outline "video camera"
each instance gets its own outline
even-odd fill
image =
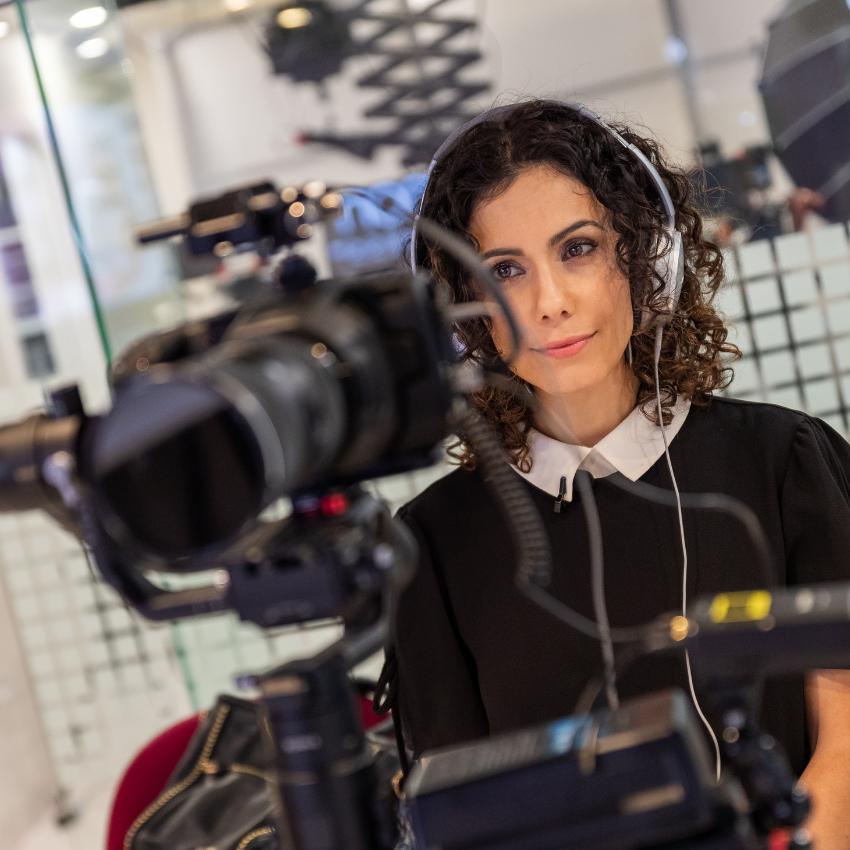
[[[449,432],[460,430],[470,439],[516,538],[521,582],[549,573],[542,521],[514,476],[503,476],[500,444],[463,400],[486,377],[460,362],[451,335],[455,315],[426,277],[397,271],[272,291],[236,309],[144,338],[126,351],[112,368],[113,405],[104,415],[88,416],[74,388],[53,393],[48,411],[0,429],[0,511],[44,509],[85,539],[104,578],[143,616],[160,621],[228,610],[265,628],[337,617],[347,626],[344,638],[313,658],[281,666],[258,678],[276,760],[274,790],[282,805],[280,840],[296,850],[390,850],[396,829],[347,688],[346,671],[382,647],[392,627],[393,601],[416,559],[410,533],[361,487],[365,480],[430,466]],[[406,804],[423,848],[488,848],[647,847],[756,848],[775,826],[800,824],[806,803],[780,755],[728,745],[729,765],[738,774],[716,789],[704,769],[705,752],[687,705],[675,695],[662,696],[423,759],[410,778]],[[145,228],[144,240],[183,234],[197,250],[221,253],[260,240],[266,254],[310,235],[293,221],[339,208],[322,193],[283,190],[266,183],[195,204],[179,221]],[[710,628],[698,617],[647,625],[642,649],[710,651]],[[505,311],[518,349],[519,333],[498,289],[466,245],[424,219],[419,232],[455,253]],[[724,723],[737,725],[737,741],[760,741],[738,680],[717,706]],[[166,590],[150,578],[152,572],[187,572],[218,569],[216,581],[200,587]],[[846,597],[834,592],[830,615],[836,624],[849,622]],[[270,520],[264,511],[285,497],[292,503],[289,517]],[[553,794],[531,807],[529,793],[543,779]],[[660,758],[666,767],[664,789],[652,785]]]

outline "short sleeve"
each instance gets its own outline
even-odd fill
[[[460,637],[444,579],[424,531],[411,515],[403,509],[398,516],[411,528],[419,548],[418,568],[411,582],[401,595],[398,606],[394,639],[397,705],[406,741],[416,757],[426,750],[485,736],[489,729],[478,686],[474,660]]]
[[[787,583],[791,585],[850,580],[850,444],[825,422],[807,417],[798,427],[794,438],[782,487],[782,519],[787,568]]]

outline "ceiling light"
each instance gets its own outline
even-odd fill
[[[278,26],[284,29],[295,29],[307,26],[311,23],[313,16],[310,10],[302,6],[293,6],[284,9],[279,12],[276,19]]]
[[[107,10],[102,6],[95,6],[80,10],[71,16],[69,20],[71,26],[77,29],[85,29],[94,28],[100,26],[106,22],[108,15]]]
[[[76,52],[81,58],[88,59],[95,59],[104,56],[109,50],[109,42],[103,38],[93,38],[80,43],[76,48]]]
[[[10,24],[6,21],[0,20],[0,38],[7,36],[11,30]]]
[[[669,37],[665,43],[664,48],[665,57],[670,64],[677,65],[682,64],[687,57],[688,53],[687,47],[683,41],[676,37]]]
[[[253,0],[224,0],[224,5],[228,12],[239,12],[244,11],[253,5]]]

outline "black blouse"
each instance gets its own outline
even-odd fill
[[[603,669],[599,643],[559,623],[520,594],[513,582],[515,567],[511,541],[498,507],[478,472],[456,470],[435,483],[399,511],[421,546],[419,569],[400,599],[395,639],[397,700],[405,736],[415,753],[569,715],[587,683]],[[773,550],[776,586],[850,579],[850,445],[823,421],[778,406],[717,398],[707,407],[693,407],[669,449],[680,492],[725,492],[747,503],[759,516]],[[600,478],[592,482],[604,533],[605,589],[611,627],[634,626],[681,607],[682,558],[676,510],[642,501]],[[684,519],[689,559],[688,597],[765,585],[744,530],[732,517],[686,509]],[[578,492],[559,514],[553,510],[553,497],[520,478],[542,515],[552,546],[553,575],[549,590],[574,609],[593,619],[587,530]],[[795,770],[801,773],[810,754],[802,676],[790,675],[765,682],[762,723],[784,745]],[[673,686],[688,689],[682,657],[648,657],[629,666],[618,682],[621,699]],[[670,489],[669,475],[663,455],[640,480]]]

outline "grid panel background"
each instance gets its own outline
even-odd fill
[[[96,577],[78,543],[39,514],[0,516],[0,575],[7,585],[38,698],[45,732],[60,780],[79,799],[86,799],[88,789],[114,782],[130,753],[165,726],[197,708],[209,705],[220,691],[234,691],[234,676],[319,650],[339,633],[335,625],[268,634],[229,615],[183,622],[174,626],[152,626],[128,611],[116,594]],[[727,282],[718,296],[718,305],[733,323],[731,338],[745,352],[728,392],[738,397],[765,401],[807,410],[846,434],[850,433],[850,255],[847,227],[840,223],[815,231],[746,244],[727,253]],[[447,471],[439,467],[373,484],[373,489],[397,507]],[[365,667],[374,674],[377,659]]]
[[[168,626],[155,628],[141,623],[129,612],[115,593],[94,575],[81,544],[38,513],[0,516],[0,574],[6,586],[40,711],[42,727],[60,784],[75,796],[84,796],[107,776],[115,776],[132,752],[158,730],[187,713],[188,706]]]
[[[726,254],[727,282],[718,296],[718,305],[734,326],[730,337],[742,350],[744,357],[735,366],[735,379],[727,392],[736,397],[770,402],[808,412],[819,417],[845,435],[850,434],[850,250],[846,223],[841,223],[815,230],[746,244]]]

